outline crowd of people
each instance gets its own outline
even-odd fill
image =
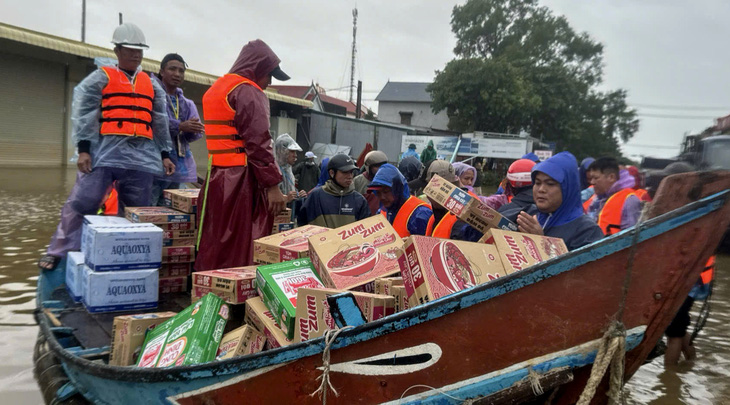
[[[635,167],[622,167],[613,157],[586,158],[579,164],[571,152],[561,152],[541,162],[532,152],[511,163],[496,194],[480,195],[484,172],[479,161],[473,166],[465,162],[450,163],[439,156],[431,140],[419,155],[412,143],[396,165],[384,151],[374,150],[365,155],[363,167],[358,167],[352,157],[340,153],[316,162],[317,156],[309,150],[298,164],[297,157],[303,150],[290,134],[282,134],[273,141],[269,132],[269,100],[263,92],[274,78],[283,81],[290,79],[280,68],[280,58],[260,39],[245,44],[229,72],[217,80],[203,96],[203,121],[194,103],[183,95],[181,88],[187,66],[182,56],[173,53],[163,57],[158,75],[148,75],[141,68],[143,50],[148,48],[143,32],[133,24],[122,24],[112,34],[117,63],[94,70],[73,90],[73,138],[78,150],[76,182],[62,210],[61,219],[39,267],[52,270],[69,251],[79,250],[83,216],[96,213],[113,186],[118,198],[118,212],[123,216],[124,206],[147,206],[159,203],[163,189],[180,188],[184,183],[197,181],[197,168],[188,144],[205,137],[209,155],[208,174],[200,193],[198,256],[194,266],[196,271],[252,265],[252,241],[271,233],[273,217],[289,205],[299,226],[310,224],[335,228],[375,215],[384,215],[400,236],[421,235],[470,241],[480,240],[482,234],[423,194],[424,188],[435,174],[446,179],[516,223],[520,232],[563,238],[570,251],[637,224],[643,203],[651,199],[658,181],[647,181],[647,190],[643,189],[641,176]],[[685,310],[671,337],[682,340],[671,347],[687,350],[681,328],[689,310]]]

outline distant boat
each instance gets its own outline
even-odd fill
[[[622,319],[626,332],[625,380],[629,379],[644,361],[678,310],[730,222],[730,172],[701,172],[667,177],[648,212],[648,219],[635,227],[564,255],[498,279],[367,324],[349,318],[342,309],[353,303],[345,296],[336,296],[333,317],[356,327],[342,331],[331,346],[331,365],[328,375],[337,394],[328,389],[328,403],[459,403],[464,399],[483,398],[484,403],[513,403],[525,400],[544,400],[550,395],[554,404],[574,404],[585,386],[602,337],[620,307],[624,283],[629,287]],[[70,400],[115,404],[239,404],[245,402],[275,404],[321,403],[319,395],[309,396],[319,388],[326,340],[321,338],[243,357],[192,366],[158,369],[108,366],[105,362],[110,324],[115,314],[88,315],[80,306],[71,304],[63,286],[62,265],[58,270],[41,273],[38,284],[36,319],[40,327],[35,369],[46,400]],[[604,376],[592,403],[607,402],[608,378]],[[633,267],[627,284],[627,265],[632,257]]]

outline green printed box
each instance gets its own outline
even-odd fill
[[[214,360],[229,316],[229,307],[223,300],[213,294],[208,294],[170,319],[159,325],[147,334],[137,366],[150,368],[155,367],[160,368],[204,363]]]
[[[311,261],[307,258],[296,259],[296,260],[268,265],[258,266],[256,274],[256,283],[257,289],[265,304],[269,309],[276,322],[278,323],[288,339],[292,339],[294,335],[297,298],[297,292],[299,288],[325,288],[315,271]]]

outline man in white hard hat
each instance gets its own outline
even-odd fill
[[[165,91],[141,69],[143,49],[148,49],[144,35],[137,25],[127,23],[116,27],[112,41],[117,59],[116,66],[104,66],[91,73],[74,89],[72,116],[73,129],[72,135],[78,149],[78,170],[76,182],[61,212],[61,220],[45,254],[38,263],[41,269],[52,270],[69,251],[79,250],[83,216],[96,213],[111,184],[116,181],[119,203],[119,215],[124,216],[124,206],[145,206],[149,204],[154,175],[172,175],[176,169],[169,157],[172,148],[166,111]]]

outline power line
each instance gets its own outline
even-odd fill
[[[634,103],[629,105],[640,108],[657,109],[672,110],[687,111],[691,110],[700,111],[716,110],[721,111],[730,111],[730,107],[726,106],[723,107],[719,106],[685,106],[673,105],[651,104]]]
[[[674,145],[675,146],[669,145],[661,145],[641,144],[625,144],[621,146],[630,147],[653,148],[660,149],[680,149],[680,146]]]
[[[637,113],[637,115],[641,117],[654,118],[680,119],[714,120],[719,117],[716,116],[706,116],[684,115],[676,115],[664,114],[642,113]]]

